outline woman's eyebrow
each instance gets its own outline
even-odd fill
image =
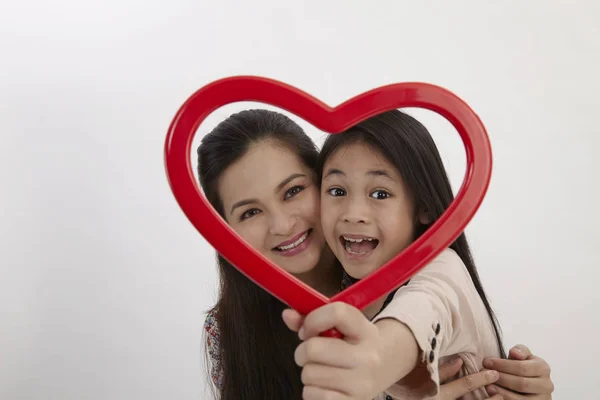
[[[299,177],[306,177],[306,174],[300,173],[294,173],[289,176],[279,183],[275,189],[275,193],[279,192],[286,185],[293,180]],[[244,199],[233,204],[229,213],[232,214],[235,209],[249,204],[258,203],[258,199]]]
[[[233,212],[236,208],[244,206],[250,204],[256,203],[259,201],[256,199],[246,199],[237,202],[233,204],[230,211],[230,215],[234,213]]]
[[[299,177],[306,177],[306,174],[300,173],[293,173],[282,181],[282,182],[278,184],[275,190],[275,193],[279,192],[286,185],[293,180]]]

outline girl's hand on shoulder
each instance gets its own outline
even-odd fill
[[[304,385],[303,396],[304,400],[321,399],[360,400],[373,398],[379,393],[377,377],[382,366],[379,343],[378,329],[356,308],[341,302],[336,302],[320,307],[303,318],[300,314],[293,310],[285,310],[283,314],[284,321],[289,328],[298,333],[302,342],[296,350],[294,355],[296,363],[302,368],[301,378]],[[320,333],[335,328],[342,334],[343,338],[319,337]]]

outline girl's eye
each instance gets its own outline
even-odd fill
[[[253,208],[246,211],[241,215],[240,220],[242,220],[242,221],[260,213],[261,212],[260,210],[256,208]]]
[[[391,196],[387,191],[383,190],[376,190],[371,193],[371,197],[378,200],[381,200],[389,198]]]
[[[284,199],[288,199],[295,196],[296,195],[301,192],[305,188],[302,186],[295,186],[286,191],[286,192],[284,196]]]
[[[345,196],[346,194],[346,193],[343,189],[339,188],[332,188],[327,191],[328,194],[335,197]]]

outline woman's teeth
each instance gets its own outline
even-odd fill
[[[292,249],[298,246],[304,242],[308,236],[309,232],[310,231],[307,231],[297,240],[293,243],[285,246],[277,247],[275,248],[280,251],[284,251]]]

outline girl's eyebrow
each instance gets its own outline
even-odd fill
[[[337,175],[346,176],[346,175],[342,170],[335,168],[330,168],[326,173],[323,178],[323,179],[327,179],[329,176],[333,175]]]
[[[387,178],[393,181],[396,181],[387,171],[383,170],[369,170],[367,173],[367,175],[378,177],[376,176],[382,176]]]
[[[385,177],[393,181],[396,181],[386,170],[378,169],[374,170],[371,170],[367,171],[366,175],[377,177],[380,176]],[[329,176],[334,175],[343,176],[345,177],[346,175],[342,170],[335,168],[330,168],[324,176],[323,180],[327,179]]]

